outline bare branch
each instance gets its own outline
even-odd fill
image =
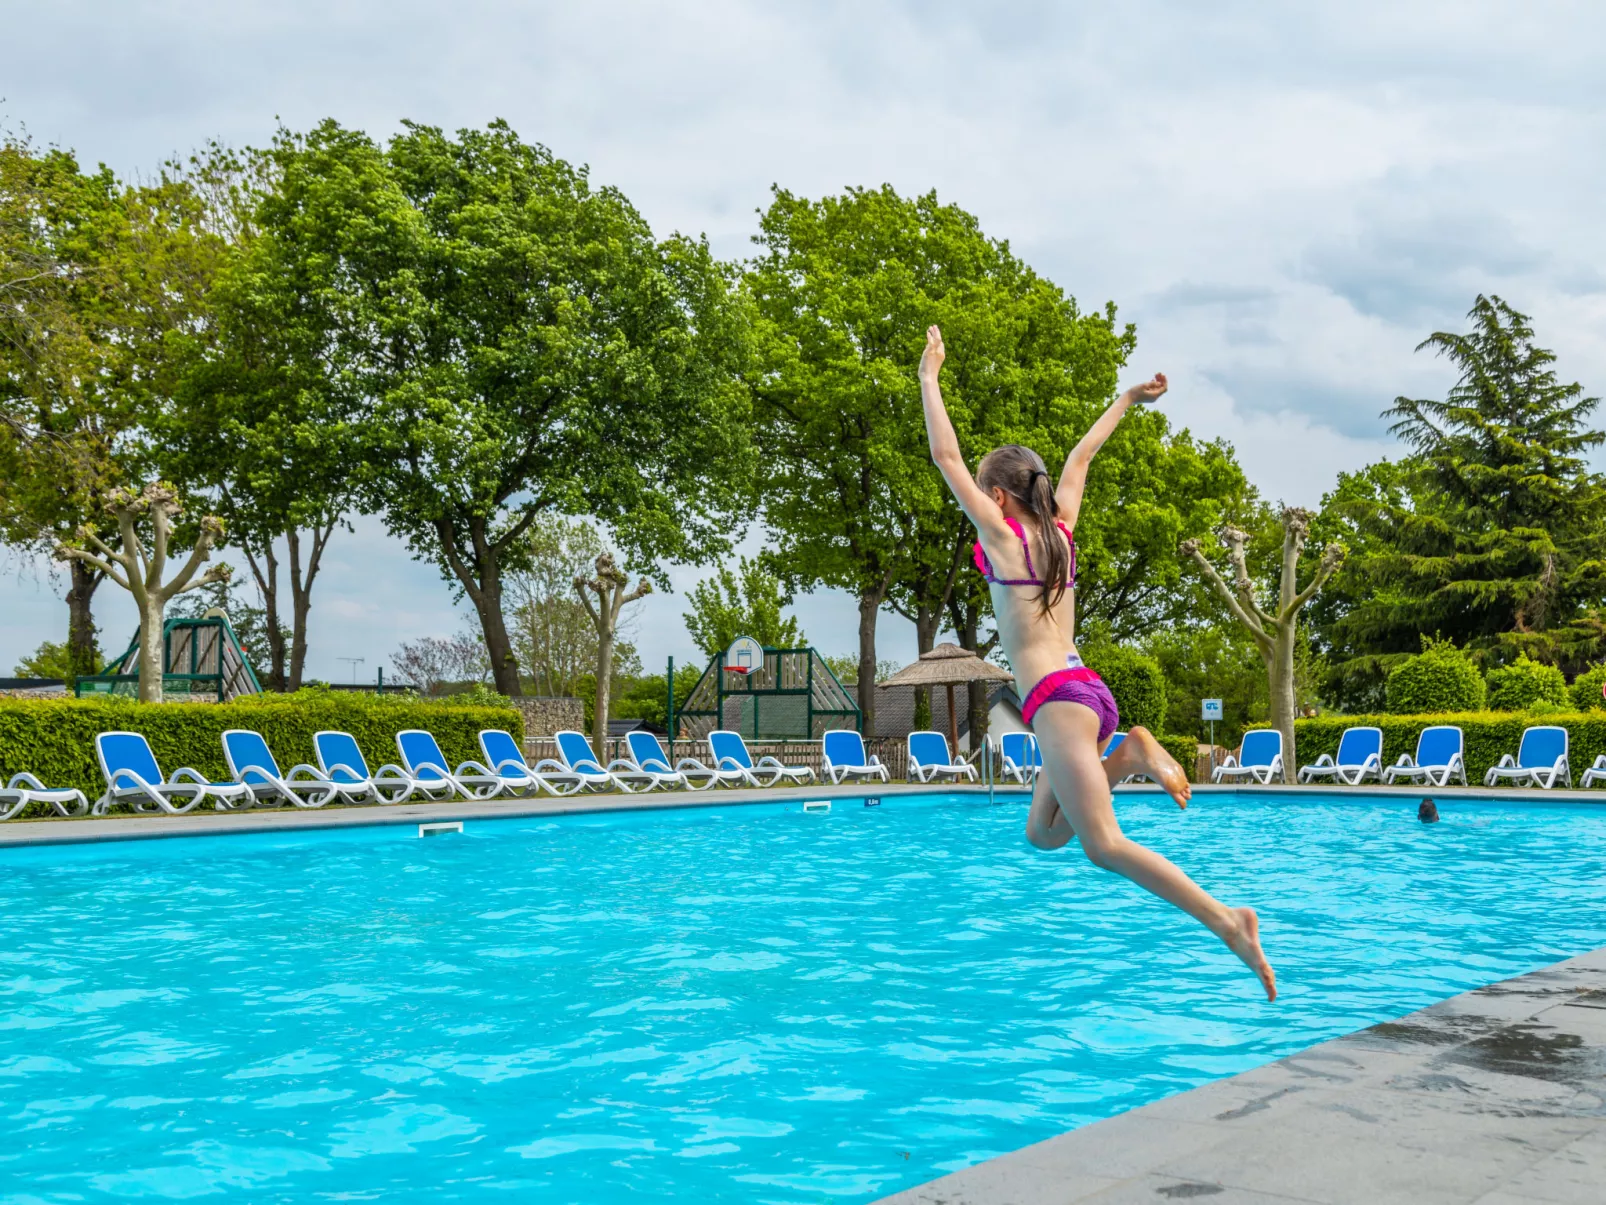
[[[1327,545],[1315,574],[1308,586],[1294,598],[1291,606],[1285,611],[1285,617],[1291,619],[1333,574],[1342,563],[1348,551],[1342,544],[1334,542]]]
[[[56,549],[57,559],[75,559],[90,565],[103,573],[116,584],[125,589],[130,589],[127,579],[105,560],[89,551],[59,544]]]
[[[1310,514],[1307,510],[1297,507],[1284,507],[1281,516],[1284,533],[1282,575],[1280,586],[1279,609],[1285,618],[1297,592],[1297,572],[1298,562],[1309,533]]]
[[[1269,625],[1274,619],[1260,607],[1255,597],[1253,582],[1247,569],[1245,547],[1249,539],[1248,533],[1230,525],[1224,525],[1217,534],[1228,547],[1229,559],[1233,569],[1233,581],[1239,602],[1243,610],[1257,616],[1263,625]]]
[[[1271,641],[1261,624],[1240,605],[1227,583],[1201,551],[1198,540],[1190,539],[1180,544],[1179,551],[1182,555],[1192,558],[1200,567],[1207,579],[1213,584],[1235,616],[1249,631],[1259,645],[1269,646]]]

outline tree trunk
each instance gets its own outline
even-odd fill
[[[292,641],[289,668],[289,688],[292,692],[301,688],[308,643],[307,631],[312,587],[320,567],[322,554],[336,525],[333,521],[325,527],[313,529],[311,547],[304,574],[301,565],[299,532],[293,529],[286,534],[289,548],[292,597]]]
[[[1267,664],[1272,723],[1283,735],[1283,781],[1290,784],[1296,782],[1297,754],[1295,739],[1296,702],[1294,674],[1294,661],[1296,626],[1289,622],[1277,631]]]
[[[614,624],[608,624],[606,631],[599,632],[599,638],[596,669],[596,682],[593,724],[593,747],[604,765],[609,760],[606,746],[611,689],[611,674],[614,651]],[[604,600],[605,607],[608,600]]]
[[[877,590],[862,592],[859,601],[859,669],[857,693],[862,716],[862,734],[865,739],[873,739],[876,733],[875,723],[876,687],[876,632],[878,613],[883,591]]]
[[[270,539],[265,544],[261,554],[263,565],[259,565],[257,555],[248,547],[242,548],[264,601],[264,617],[269,656],[268,675],[268,689],[281,693],[285,688],[285,651],[282,630],[279,620],[277,593],[277,559]]]
[[[935,637],[941,625],[941,608],[922,604],[917,610],[915,621],[917,632],[917,652],[922,655],[931,651],[935,644]],[[929,729],[933,727],[930,687],[918,687],[915,692],[914,707],[914,724],[917,729]],[[955,724],[957,719],[950,717]]]
[[[141,590],[134,596],[141,615],[139,638],[138,667],[139,680],[138,697],[141,702],[163,703],[163,677],[165,668],[163,662],[165,599],[147,590]]]
[[[470,532],[474,547],[475,560],[473,568],[464,560],[451,525],[446,520],[438,520],[435,525],[449,564],[475,609],[480,622],[496,690],[510,697],[522,696],[517,661],[513,653],[502,610],[502,589],[501,570],[495,546],[487,539],[484,520],[475,520]]]
[[[105,575],[79,559],[69,561],[71,585],[66,598],[69,610],[69,622],[67,643],[69,670],[72,680],[95,673],[96,632],[91,605],[93,594]]]

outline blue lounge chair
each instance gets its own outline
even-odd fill
[[[924,730],[910,733],[907,738],[907,753],[910,778],[923,783],[934,781],[943,776],[947,776],[957,781],[962,778],[976,779],[975,767],[963,762],[956,762],[952,759],[946,737],[938,731]]]
[[[754,763],[740,734],[730,730],[713,730],[708,736],[711,757],[716,768],[725,771],[739,771],[748,785],[757,787],[773,785],[784,778],[791,782],[814,782],[815,774],[812,768],[804,766],[786,766],[773,756],[766,756]],[[767,774],[768,781],[760,781]]]
[[[1041,751],[1034,734],[1024,731],[1004,733],[1000,740],[1002,763],[1002,777],[1028,785],[1034,781],[1042,766]]]
[[[627,792],[651,788],[657,784],[653,774],[626,760],[616,760],[604,768],[583,733],[565,729],[555,734],[560,760],[567,770],[579,776],[584,786],[590,789],[599,790],[615,787]]]
[[[678,783],[691,790],[706,789],[716,783],[734,785],[744,781],[741,771],[715,769],[694,758],[683,758],[672,768],[660,742],[653,733],[641,730],[627,734],[627,745],[631,753],[631,759],[638,769],[666,778],[678,778]]]
[[[210,798],[219,811],[242,805],[249,806],[253,800],[246,785],[236,782],[222,783],[212,782],[191,767],[182,767],[165,779],[145,737],[132,731],[101,732],[96,738],[97,757],[107,784],[107,792],[94,804],[94,814],[103,815],[116,803],[128,803],[139,813],[157,810],[172,814],[188,812]],[[175,806],[174,799],[182,801],[182,806]]]
[[[1596,782],[1606,782],[1606,754],[1598,755],[1593,764],[1583,774],[1580,783],[1581,788],[1591,788]]]
[[[341,795],[339,789],[321,770],[306,764],[293,766],[287,777],[282,775],[264,738],[256,731],[232,729],[222,733],[222,744],[226,762],[235,781],[245,785],[255,803],[287,801],[299,808],[319,808]]]
[[[839,784],[849,777],[869,778],[878,777],[884,782],[888,781],[888,772],[875,755],[867,755],[861,734],[854,730],[838,729],[827,731],[822,738],[822,761],[826,775],[833,784]]]
[[[1298,779],[1304,783],[1319,777],[1333,777],[1337,782],[1349,785],[1359,785],[1369,774],[1381,780],[1383,736],[1380,727],[1351,727],[1342,733],[1336,756],[1323,753],[1315,763],[1299,768]]]
[[[1412,782],[1423,778],[1429,786],[1446,787],[1454,775],[1463,786],[1467,785],[1464,755],[1464,735],[1458,726],[1441,725],[1424,728],[1419,736],[1415,755],[1402,754],[1395,764],[1384,769],[1383,783],[1391,784],[1401,779]]]
[[[492,774],[499,778],[502,790],[510,794],[524,796],[543,789],[559,796],[576,793],[583,785],[579,775],[574,774],[552,759],[542,759],[533,768],[529,765],[518,743],[510,733],[504,730],[481,730],[478,735],[479,743]]]
[[[379,804],[403,803],[414,794],[415,782],[398,766],[388,763],[380,766],[376,774],[370,775],[366,761],[354,737],[346,732],[326,730],[315,733],[314,745],[319,767],[331,781],[338,786],[350,801],[359,802],[370,796]]]
[[[503,779],[478,762],[465,761],[454,770],[448,770],[449,764],[435,737],[426,730],[405,730],[398,733],[395,739],[404,770],[419,783],[419,789],[428,795],[445,797],[459,793],[469,799],[486,799],[494,797],[502,790]]]
[[[26,772],[16,773],[0,792],[0,820],[7,820],[16,816],[31,803],[47,804],[62,816],[84,815],[90,805],[82,792],[75,789],[49,789],[35,776]]]
[[[1514,785],[1528,785],[1550,790],[1559,781],[1571,788],[1569,760],[1569,734],[1566,728],[1558,726],[1531,726],[1524,730],[1516,759],[1507,753],[1485,774],[1485,786],[1492,786],[1502,779],[1511,779]]]
[[[1245,733],[1236,759],[1229,753],[1223,765],[1216,767],[1213,773],[1213,781],[1220,782],[1227,778],[1248,778],[1264,786],[1281,777],[1283,772],[1282,733],[1276,729],[1257,729]]]

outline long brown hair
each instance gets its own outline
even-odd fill
[[[1071,570],[1070,553],[1066,543],[1060,539],[1056,524],[1058,510],[1053,487],[1043,460],[1036,452],[1023,446],[1011,444],[994,449],[981,460],[976,473],[977,484],[984,490],[1000,488],[1020,501],[1034,518],[1042,539],[1043,550],[1042,563],[1037,566],[1043,585],[1039,603],[1041,613],[1048,614],[1063,597]]]

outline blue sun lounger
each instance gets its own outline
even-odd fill
[[[494,797],[503,789],[503,780],[478,762],[465,761],[452,771],[435,737],[426,730],[405,730],[398,733],[395,739],[404,770],[419,784],[419,789],[432,796],[444,790],[445,794],[459,793],[470,799],[486,799]]]
[[[783,779],[796,782],[813,782],[816,776],[812,768],[804,766],[786,766],[773,756],[764,756],[755,764],[740,733],[729,730],[713,730],[707,737],[711,755],[717,769],[738,772],[747,784],[756,787],[770,786]],[[768,781],[760,781],[767,774]]]
[[[388,763],[379,767],[378,773],[371,776],[365,759],[354,737],[346,732],[326,730],[314,734],[314,746],[320,770],[353,802],[359,802],[371,795],[375,803],[388,804],[404,802],[414,794],[414,781],[397,766]]]
[[[516,795],[526,795],[542,789],[559,796],[576,793],[583,785],[580,776],[569,771],[553,759],[543,759],[531,768],[513,735],[505,730],[480,730],[478,739],[488,767],[500,780],[504,791]]]
[[[1451,725],[1435,725],[1423,729],[1419,736],[1415,755],[1404,754],[1383,772],[1383,783],[1391,784],[1401,779],[1412,782],[1423,778],[1429,786],[1447,787],[1452,776],[1458,778],[1463,786],[1467,785],[1464,755],[1464,738],[1461,728]]]
[[[1511,779],[1514,785],[1527,785],[1549,790],[1559,781],[1571,788],[1569,757],[1569,734],[1566,728],[1558,726],[1532,726],[1526,728],[1521,738],[1516,759],[1507,753],[1485,774],[1485,786],[1492,786],[1503,779]]]
[[[1283,769],[1282,733],[1276,729],[1257,729],[1244,733],[1237,760],[1230,753],[1223,764],[1213,771],[1213,781],[1220,782],[1227,778],[1248,778],[1264,786],[1282,777]]]
[[[254,800],[245,784],[212,782],[191,767],[182,767],[165,779],[147,740],[142,734],[124,731],[98,733],[96,740],[97,757],[107,784],[107,790],[94,806],[94,814],[103,815],[116,803],[127,803],[141,813],[155,810],[173,814],[188,812],[207,799],[212,799],[217,810],[226,810],[243,804],[248,807]]]
[[[31,803],[40,803],[48,805],[61,816],[83,815],[90,806],[82,791],[74,789],[49,789],[35,776],[26,772],[17,772],[0,792],[0,820],[12,819]]]
[[[565,729],[554,734],[560,759],[567,770],[579,776],[584,786],[594,790],[601,790],[616,786],[626,792],[653,788],[657,783],[654,774],[626,760],[616,760],[604,768],[583,733]]]
[[[1339,784],[1360,785],[1369,774],[1381,780],[1383,737],[1381,729],[1376,727],[1353,727],[1343,731],[1336,756],[1323,753],[1314,763],[1299,768],[1298,777],[1299,782],[1308,782],[1319,777],[1333,777]]]
[[[293,766],[287,777],[282,774],[264,738],[253,730],[230,729],[222,734],[222,743],[225,759],[236,782],[244,784],[255,803],[286,801],[299,808],[319,808],[341,795],[339,789],[323,772],[307,764]]]
[[[858,731],[846,729],[827,730],[822,739],[822,760],[826,774],[833,784],[839,784],[851,776],[863,778],[878,777],[884,782],[888,781],[888,772],[876,756],[867,755],[862,736]]]
[[[1034,781],[1042,766],[1041,751],[1034,734],[1024,731],[1004,733],[1000,739],[1002,766],[1001,776],[1028,785]]]
[[[626,739],[632,762],[638,769],[692,790],[706,789],[716,783],[734,785],[744,781],[740,771],[715,769],[694,758],[684,757],[671,769],[668,757],[655,734],[642,730],[627,733]],[[695,782],[695,778],[702,778],[702,783]]]
[[[910,778],[923,783],[931,782],[945,776],[957,781],[966,778],[972,781],[976,779],[975,767],[963,762],[954,762],[946,738],[942,733],[932,730],[910,732],[907,738],[907,755]]]

